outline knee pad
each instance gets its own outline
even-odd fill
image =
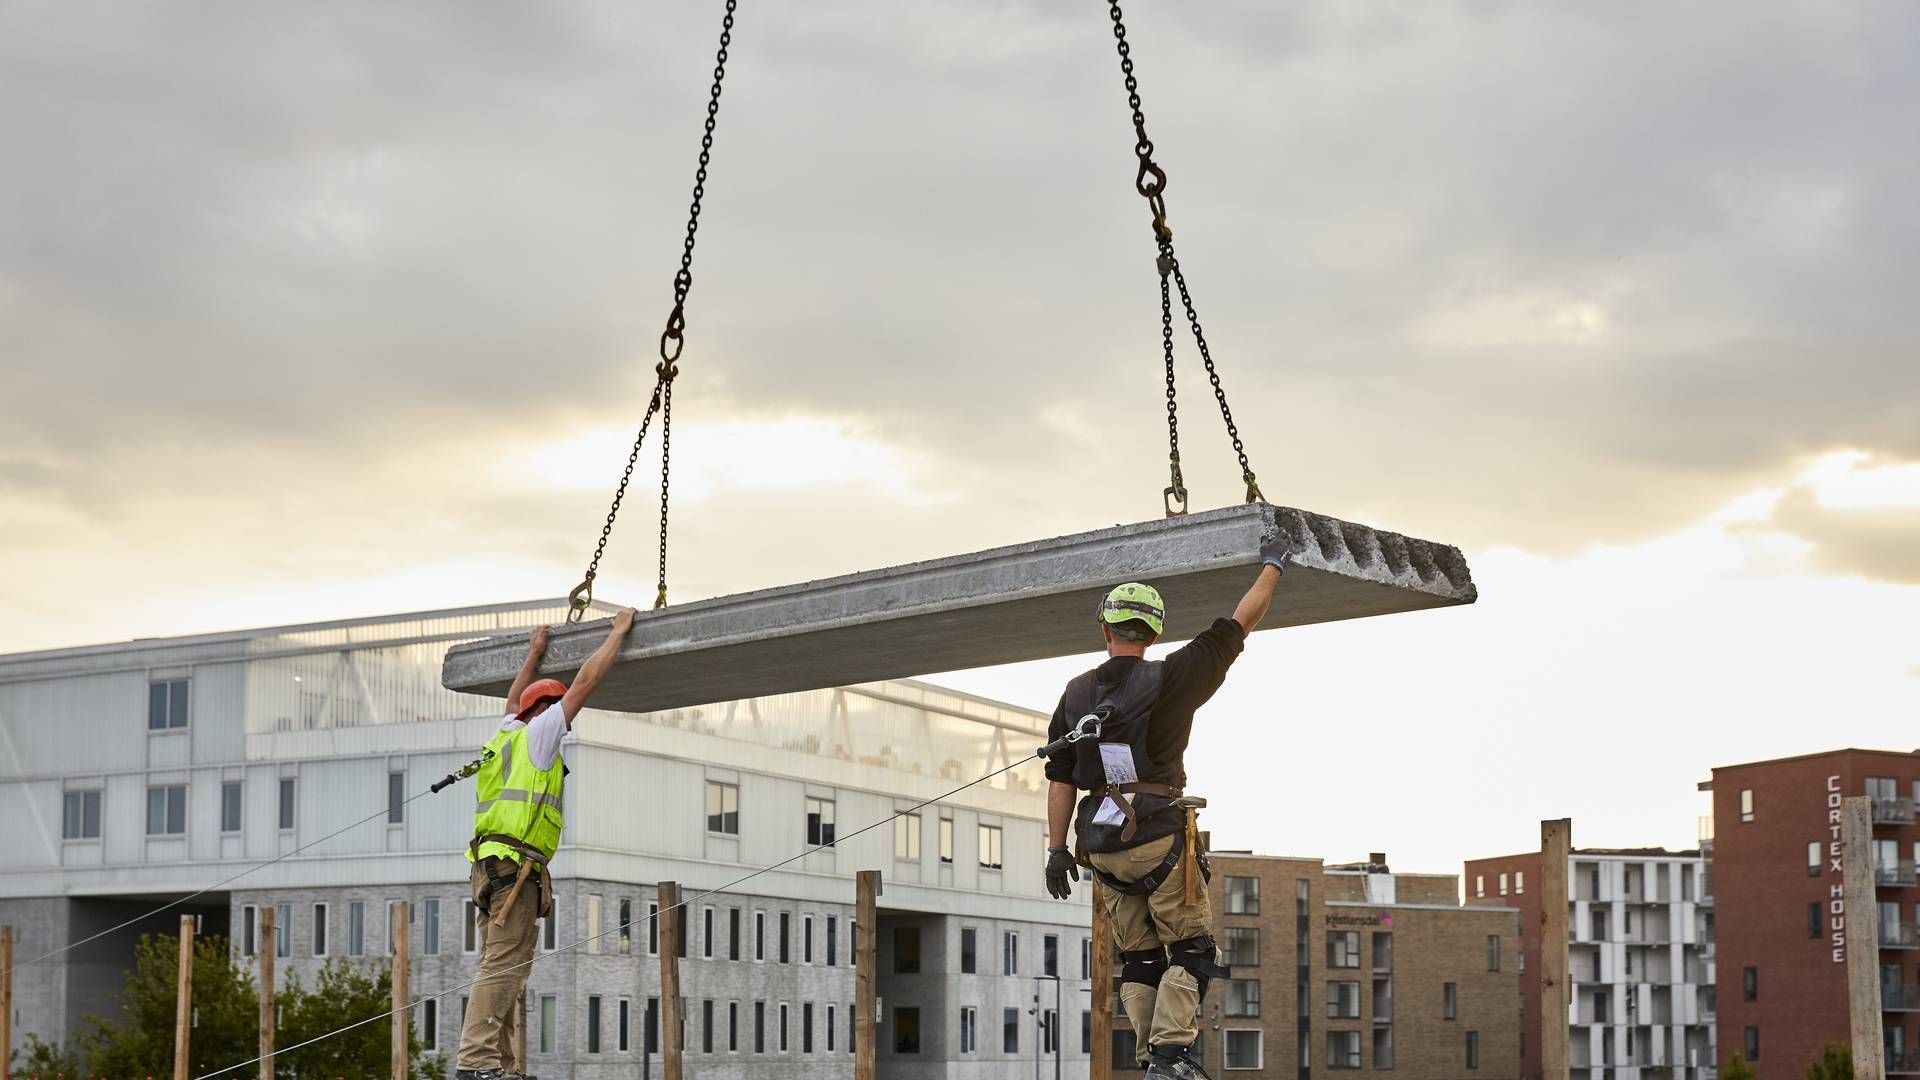
[[[1169,965],[1163,949],[1155,948],[1143,950],[1124,951],[1119,954],[1122,962],[1121,981],[1125,983],[1136,983],[1154,987],[1158,986]]]
[[[1199,998],[1204,999],[1211,979],[1228,977],[1228,969],[1217,963],[1217,953],[1214,940],[1209,934],[1173,942],[1167,948],[1171,964],[1179,966],[1191,972],[1196,978]]]

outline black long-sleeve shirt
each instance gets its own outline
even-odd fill
[[[1195,712],[1219,689],[1231,664],[1243,652],[1246,634],[1239,623],[1230,618],[1219,618],[1205,631],[1165,658],[1160,690],[1152,706],[1146,738],[1147,758],[1155,764],[1152,774],[1140,776],[1140,780],[1185,789],[1184,757],[1189,741]],[[1096,669],[1096,681],[1103,690],[1121,683],[1141,658],[1118,655],[1107,660]],[[1072,784],[1075,751],[1070,746],[1050,754],[1044,770],[1048,780]],[[1048,736],[1050,742],[1059,740],[1069,728],[1064,694],[1052,716]]]

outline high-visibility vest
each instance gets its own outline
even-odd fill
[[[510,837],[539,854],[542,862],[551,859],[559,843],[563,827],[562,798],[565,770],[559,755],[549,768],[541,769],[530,759],[526,725],[496,732],[483,749],[483,762],[477,775],[477,799],[473,835],[477,838],[496,835]],[[469,860],[497,856],[520,862],[527,852],[497,840],[469,845]]]

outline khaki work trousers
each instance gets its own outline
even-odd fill
[[[524,992],[529,973],[545,897],[537,876],[529,879],[503,920],[496,925],[490,914],[493,903],[504,903],[518,867],[510,861],[488,858],[475,863],[469,879],[480,922],[480,956],[478,978],[470,993],[457,1059],[457,1068],[476,1070],[499,1069],[512,1073],[525,1073]],[[488,864],[497,863],[498,882],[488,871]]]
[[[1211,934],[1210,907],[1204,882],[1195,882],[1193,903],[1186,902],[1184,859],[1153,893],[1130,897],[1095,884],[1095,901],[1103,906],[1113,930],[1116,946],[1122,953],[1163,948],[1175,942]],[[1120,985],[1121,1003],[1136,1037],[1136,1057],[1141,1064],[1148,1063],[1151,1045],[1188,1046],[1197,1038],[1196,1020],[1200,1002],[1198,978],[1185,967],[1169,965],[1157,988],[1127,981]],[[1121,882],[1138,881],[1163,861],[1177,838],[1169,836],[1121,852],[1086,854],[1087,861],[1096,869]]]

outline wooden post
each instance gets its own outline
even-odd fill
[[[1090,1007],[1090,1080],[1111,1080],[1113,1048],[1113,988],[1115,952],[1111,925],[1099,895],[1102,886],[1096,881],[1089,879],[1092,914],[1091,924]]]
[[[183,915],[180,922],[178,964],[174,1067],[173,1072],[174,1080],[189,1080],[191,1073],[189,1061],[189,1040],[192,1017],[191,996],[195,923],[195,915]]]
[[[678,973],[678,962],[684,923],[684,909],[679,906],[680,893],[676,882],[660,882],[657,888],[661,976],[660,981],[660,1039],[663,1080],[683,1080],[683,1008]]]
[[[13,933],[11,926],[0,927],[0,1080],[11,1080],[10,1066],[12,1050],[12,1005]]]
[[[410,1026],[409,905],[405,900],[394,903],[390,918],[393,926],[390,945],[392,950],[391,982],[393,1014],[391,1018],[391,1080],[407,1080],[409,1074]]]
[[[1538,979],[1542,1074],[1543,1080],[1569,1080],[1569,917],[1571,833],[1571,819],[1555,819],[1541,822],[1541,842],[1540,893],[1541,897],[1540,956]]]
[[[1853,1065],[1855,1076],[1876,1078],[1884,1076],[1881,986],[1879,968],[1878,912],[1875,874],[1872,857],[1872,800],[1863,794],[1842,799],[1843,894],[1846,924],[1846,967]]]
[[[861,870],[856,873],[856,908],[853,931],[856,938],[854,1023],[855,1043],[854,1080],[875,1080],[876,1037],[877,900],[881,890],[881,876],[878,870]]]
[[[269,903],[260,908],[260,946],[257,950],[260,974],[259,1061],[259,1076],[265,1078],[274,1077],[275,1017],[275,961],[277,949],[276,928],[276,908]]]

